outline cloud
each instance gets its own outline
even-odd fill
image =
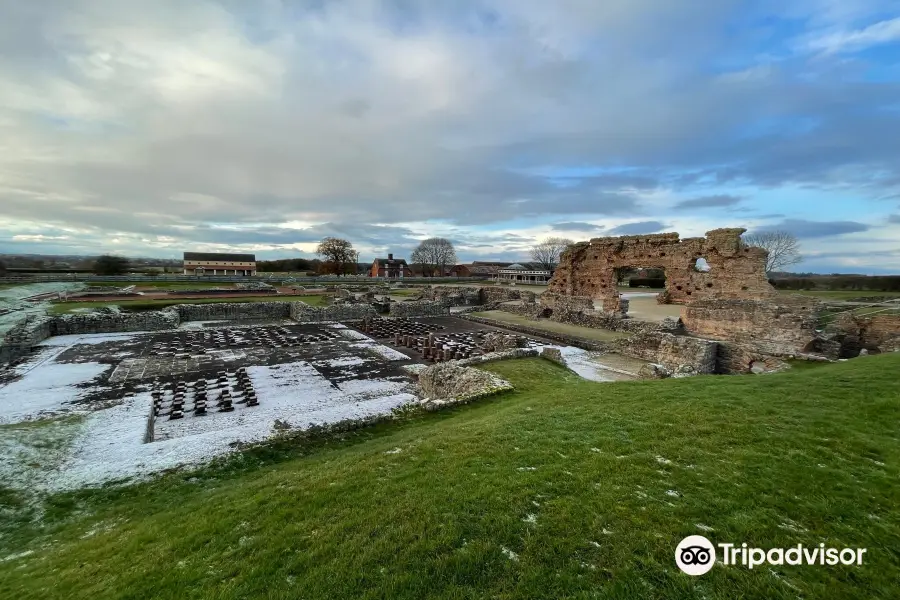
[[[658,221],[642,221],[640,222],[627,223],[613,228],[608,232],[613,235],[632,235],[649,234],[659,232],[671,226]]]
[[[872,226],[854,221],[812,221],[801,219],[787,219],[778,223],[759,228],[758,231],[775,230],[788,232],[799,238],[819,238],[868,231]]]
[[[894,224],[900,224],[900,214],[893,214],[888,216],[888,222]]]
[[[596,231],[604,229],[604,226],[586,222],[559,222],[551,225],[550,230],[564,232],[587,232]]]
[[[677,210],[688,210],[698,208],[715,208],[735,206],[741,202],[742,198],[736,196],[722,195],[716,195],[684,200],[679,202],[673,207]]]
[[[412,247],[421,238],[443,234],[478,252],[517,253],[531,241],[501,237],[505,231],[578,231],[573,224],[613,217],[627,232],[641,223],[680,223],[687,209],[738,208],[737,198],[753,198],[754,209],[808,221],[844,219],[817,201],[778,201],[787,187],[823,192],[839,188],[861,211],[900,193],[895,139],[900,138],[899,83],[890,55],[853,56],[849,51],[895,39],[890,1],[772,3],[561,0],[552,6],[533,0],[262,2],[252,10],[233,0],[44,2],[5,2],[0,9],[0,236],[3,249],[22,247],[28,236],[69,236],[65,239],[30,238],[32,246],[98,252],[112,239],[122,251],[170,256],[190,247],[298,254],[329,232],[349,238],[367,253]],[[803,44],[819,48],[815,56],[795,52]]]
[[[809,39],[805,44],[805,48],[810,51],[831,54],[843,52],[851,52],[863,50],[873,46],[900,41],[900,16],[892,19],[880,21],[863,28],[849,31],[837,31]]]

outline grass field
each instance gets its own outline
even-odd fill
[[[236,303],[253,302],[288,301],[302,301],[313,306],[323,306],[326,302],[326,297],[321,295],[286,295],[282,296],[241,297],[237,298],[208,298],[198,299],[194,298],[155,300],[142,300],[111,302],[62,302],[49,304],[48,313],[53,314],[64,314],[89,309],[95,309],[103,307],[118,306],[122,309],[138,311],[145,310],[155,310],[180,304]]]
[[[580,598],[895,598],[900,558],[900,445],[896,428],[900,413],[900,353],[781,374],[599,384],[584,381],[555,365],[535,359],[496,363],[489,368],[514,382],[517,391],[465,407],[406,419],[317,441],[285,440],[196,473],[170,474],[154,482],[121,489],[101,489],[51,497],[35,520],[28,520],[13,494],[1,495],[9,516],[0,523],[0,598]],[[753,569],[717,565],[709,574],[692,579],[674,565],[674,547],[690,534],[761,548],[830,545],[868,548],[861,567],[778,566]]]
[[[547,320],[536,320],[503,311],[496,310],[492,311],[470,313],[474,316],[487,318],[507,323],[526,326],[562,334],[580,337],[586,339],[606,341],[625,337],[622,333],[606,330],[583,327]]]
[[[839,290],[835,291],[821,290],[784,290],[779,292],[782,294],[791,294],[816,297],[821,299],[840,300],[848,300],[854,298],[866,298],[870,297],[874,298],[878,297],[886,299],[895,298],[900,298],[900,292],[868,291],[857,291]]]
[[[162,281],[121,282],[88,282],[87,285],[94,287],[103,287],[120,288],[135,285],[139,287],[150,287],[166,289],[179,289],[183,290],[194,289],[227,288],[235,287],[233,283],[221,283],[211,282],[205,283],[201,282],[197,283],[193,282],[168,282]]]

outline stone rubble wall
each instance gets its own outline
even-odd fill
[[[530,326],[510,323],[493,319],[468,315],[456,315],[469,321],[492,326],[548,340],[561,344],[594,351],[615,351],[615,343],[577,337]]]
[[[526,302],[534,302],[536,298],[534,292],[503,287],[445,286],[434,286],[423,289],[421,296],[422,300],[442,301],[448,306],[477,306],[517,300],[522,300]]]
[[[772,299],[776,293],[774,287],[769,284],[765,269],[767,254],[766,250],[744,246],[741,238],[744,228],[710,230],[705,237],[680,239],[677,233],[596,238],[573,245],[564,252],[549,284],[548,292],[570,296],[579,296],[602,300],[604,312],[621,313],[619,303],[621,298],[616,286],[616,269],[622,267],[656,267],[665,269],[667,301],[674,303],[688,303],[698,299],[719,298],[746,299]],[[709,266],[708,270],[698,270],[697,262],[702,257]]]
[[[860,351],[864,349],[868,352],[883,352],[900,351],[900,315],[884,314],[877,314],[870,316],[856,316],[849,313],[845,313],[838,316],[834,323],[830,324],[827,330],[841,346],[840,357],[847,358],[858,356]]]
[[[535,293],[531,291],[499,286],[494,286],[490,287],[485,287],[481,288],[481,298],[483,303],[505,302],[515,300],[522,300],[526,302],[534,302],[536,298]]]
[[[52,318],[44,317],[32,317],[18,324],[8,331],[0,343],[0,365],[11,363],[27,355],[35,345],[52,336],[51,329]]]
[[[700,374],[710,374],[718,372],[717,363],[718,342],[685,336],[679,336],[668,333],[654,332],[656,333],[640,333],[621,340],[617,344],[619,353],[631,357],[649,361],[663,366],[673,371],[685,366],[690,367],[693,372]]]
[[[434,317],[447,316],[450,314],[449,305],[440,301],[432,301],[424,300],[422,301],[416,301],[391,303],[389,313],[391,317]]]
[[[353,321],[377,317],[377,311],[371,306],[367,304],[342,304],[323,307],[314,307],[301,302],[291,302],[290,313],[290,318],[299,322]]]
[[[53,336],[64,335],[92,334],[163,330],[177,328],[180,321],[178,311],[172,307],[164,310],[135,312],[131,313],[114,311],[79,314],[69,314],[58,316],[51,321],[51,332]]]
[[[239,320],[243,319],[254,320],[267,319],[271,320],[286,319],[290,317],[291,306],[296,302],[276,302],[219,303],[199,304],[183,304],[172,307],[177,309],[180,320],[185,322],[190,321]]]
[[[455,404],[461,404],[513,389],[509,382],[491,373],[472,367],[459,364],[458,360],[429,366],[418,373],[419,394],[422,398],[422,405],[427,411]]]
[[[540,298],[540,311],[528,307],[516,308],[516,314],[528,315],[532,311],[538,312],[542,315],[547,315],[550,320],[558,322],[590,328],[633,333],[646,333],[659,331],[673,333],[682,333],[684,330],[680,322],[674,319],[665,319],[661,321],[646,321],[628,318],[594,309],[594,301],[589,297],[568,296],[546,292]],[[507,311],[512,305],[501,305],[499,309]]]
[[[819,318],[820,305],[815,299],[791,298],[776,302],[765,301],[717,299],[694,302],[683,307],[681,319],[687,331],[698,336],[719,340],[755,345],[765,352],[775,354],[789,354],[803,351],[819,335],[816,329]]]

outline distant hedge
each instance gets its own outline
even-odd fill
[[[629,281],[629,288],[647,287],[656,289],[665,288],[665,278],[631,278]]]
[[[869,276],[835,275],[833,276],[799,277],[778,277],[774,278],[774,284],[777,289],[791,290],[866,291],[900,292],[900,276],[896,275],[886,276]]]

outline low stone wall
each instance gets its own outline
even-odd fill
[[[52,318],[44,317],[30,317],[9,330],[0,344],[0,365],[11,363],[27,355],[33,346],[52,336],[51,329]]]
[[[372,306],[365,304],[342,304],[323,307],[314,307],[301,302],[291,302],[290,313],[290,318],[299,322],[353,321],[377,317],[377,312]]]
[[[534,302],[536,298],[535,293],[531,291],[499,286],[490,286],[481,288],[481,299],[483,303],[504,302],[515,300],[522,300],[526,302]]]
[[[297,302],[275,302],[216,303],[202,304],[184,304],[175,306],[181,321],[196,321],[237,320],[246,319],[250,320],[265,319],[275,320],[280,319],[288,319],[291,315],[291,306]]]
[[[539,309],[526,306],[512,309],[518,314],[529,316],[539,315],[558,322],[590,328],[635,333],[663,332],[676,333],[684,332],[680,322],[674,319],[665,319],[659,322],[638,320],[625,317],[618,313],[612,313],[594,309],[594,299],[581,296],[569,296],[562,294],[545,293],[540,298]],[[627,312],[628,300],[623,298],[620,305]],[[502,305],[500,310],[509,310],[513,305]]]
[[[699,374],[711,374],[717,372],[717,360],[718,342],[691,337],[674,335],[669,333],[656,332],[654,333],[640,333],[621,340],[617,344],[619,352],[624,355],[662,365],[668,369],[675,370],[683,366],[688,366],[695,372]]]
[[[534,302],[527,303],[523,302],[508,302],[506,303],[498,304],[497,309],[502,311],[532,319],[537,319],[541,317],[544,310],[538,303]]]
[[[871,316],[855,316],[849,313],[843,313],[828,328],[828,332],[839,334],[833,338],[841,344],[841,357],[856,357],[863,348],[869,352],[883,352],[900,351],[900,315],[878,314]]]
[[[683,307],[681,319],[687,331],[706,338],[755,345],[768,354],[786,354],[803,351],[817,337],[816,326],[821,305],[814,299],[784,299],[780,302],[720,299],[695,301]]]
[[[717,355],[716,359],[718,372],[725,374],[742,374],[780,371],[790,367],[784,360],[766,352],[761,351],[757,345],[731,342],[719,342],[717,346]]]
[[[443,302],[448,306],[476,306],[483,303],[483,299],[481,293],[482,288],[478,287],[464,286],[432,286],[431,288],[423,289],[421,297],[424,300],[429,300]]]
[[[501,328],[532,336],[544,338],[565,345],[577,347],[588,350],[603,351],[615,351],[615,343],[577,337],[533,327],[517,324],[513,324],[493,319],[468,315],[460,315],[460,318],[483,324]]]
[[[163,310],[139,312],[100,312],[81,314],[68,314],[57,317],[52,320],[50,329],[52,335],[69,335],[110,333],[144,331],[153,331],[177,328],[180,322],[179,312],[174,307]]]
[[[389,313],[391,317],[434,317],[447,316],[450,314],[449,305],[442,301],[416,301],[391,303]]]

